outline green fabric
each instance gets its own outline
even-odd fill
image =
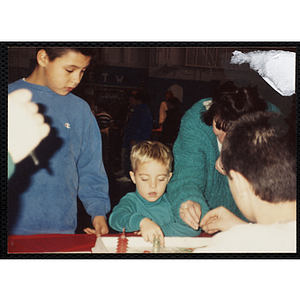
[[[149,202],[145,199],[137,192],[128,193],[122,198],[117,206],[115,206],[109,218],[109,223],[110,227],[119,232],[122,232],[124,227],[126,232],[140,231],[140,223],[142,219],[149,218],[158,225],[159,225],[165,236],[186,236],[188,231],[188,236],[195,236],[199,235],[200,231],[197,231],[191,228],[187,231],[186,226],[175,222],[171,209],[171,204],[166,193],[155,202]]]
[[[167,191],[172,205],[173,214],[176,221],[186,225],[188,233],[189,227],[180,217],[179,211],[181,204],[189,200],[197,202],[201,205],[202,217],[209,211],[219,206],[224,206],[240,218],[245,219],[237,207],[231,194],[228,182],[227,176],[221,175],[215,168],[215,163],[220,155],[216,136],[214,135],[212,126],[206,125],[201,119],[201,112],[207,110],[202,102],[212,100],[208,98],[199,101],[195,104],[187,111],[182,120],[179,134],[173,148],[174,160],[174,170],[173,175],[167,187]],[[268,103],[269,110],[280,111],[273,105]]]
[[[13,161],[12,160],[11,156],[8,152],[8,180],[13,174],[15,169],[15,165]]]

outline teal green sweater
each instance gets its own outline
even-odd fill
[[[173,148],[174,160],[174,170],[173,175],[167,187],[167,191],[172,205],[173,214],[176,221],[186,225],[186,234],[190,235],[191,228],[180,219],[179,211],[181,204],[189,200],[197,202],[201,205],[202,217],[209,211],[219,206],[224,206],[240,218],[245,219],[237,207],[231,194],[228,182],[227,176],[221,175],[215,168],[215,163],[220,155],[216,136],[214,135],[212,126],[206,125],[201,119],[201,112],[207,110],[202,102],[212,100],[208,98],[195,103],[185,114],[182,120],[179,134]],[[268,109],[271,111],[280,111],[273,105],[268,102]],[[200,228],[194,235],[199,234],[201,230]]]
[[[136,191],[136,192],[127,193],[114,208],[109,218],[109,223],[110,227],[121,233],[124,227],[126,232],[132,232],[140,230],[140,223],[142,219],[149,218],[158,225],[159,225],[165,236],[186,236],[186,226],[175,222],[171,209],[171,204],[166,193],[155,202],[150,202],[145,199]]]

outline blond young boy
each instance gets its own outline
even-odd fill
[[[164,236],[184,236],[184,226],[175,222],[171,210],[171,204],[165,189],[172,175],[172,166],[173,158],[170,149],[161,143],[156,141],[145,141],[139,143],[132,148],[130,159],[131,159],[132,170],[130,174],[131,179],[136,186],[136,191],[126,194],[114,208],[109,220],[110,226],[115,230],[120,232],[125,228],[126,232],[134,232],[138,231],[145,241],[152,243],[155,238],[159,238],[162,246],[164,246]]]

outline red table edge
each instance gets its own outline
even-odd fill
[[[7,245],[7,254],[17,254],[40,253],[53,253],[58,252],[62,253],[79,252],[91,252],[91,250],[95,245],[96,240],[96,236],[92,235],[82,234],[43,234],[39,235],[12,235],[8,236]],[[65,243],[59,243],[55,249],[55,245],[51,244],[50,250],[43,248],[43,239],[47,243],[57,240],[67,239]],[[191,238],[204,237],[210,237],[212,236],[202,232],[199,236]],[[102,237],[116,237],[120,236],[120,234],[107,234]],[[126,233],[126,237],[131,237],[136,236],[134,233]]]

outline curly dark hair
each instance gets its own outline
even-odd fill
[[[220,130],[222,130],[226,132],[231,123],[236,120],[241,116],[247,113],[258,111],[265,111],[267,108],[267,103],[262,99],[257,91],[257,87],[239,87],[235,86],[233,82],[229,81],[219,87],[213,97],[212,103],[207,111],[201,113],[201,117],[205,124],[212,126],[214,120],[216,123],[216,127]]]

